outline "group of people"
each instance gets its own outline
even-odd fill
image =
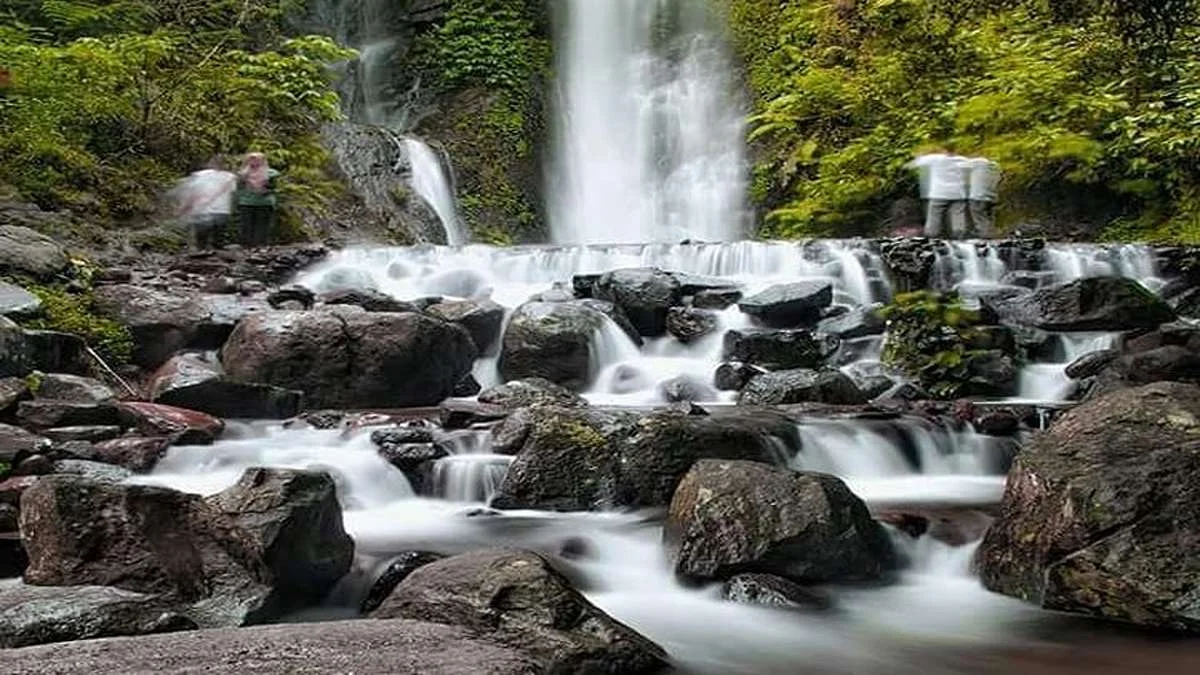
[[[226,170],[223,160],[219,157],[212,159],[204,169],[194,172],[179,185],[175,192],[177,201],[177,215],[188,228],[192,246],[201,249],[218,247],[225,242],[226,232],[236,208],[241,245],[260,246],[268,242],[276,207],[276,185],[279,172],[269,166],[266,156],[262,153],[251,153],[246,155],[237,173]]]
[[[919,172],[922,198],[925,202],[926,214],[924,235],[931,238],[946,237],[963,238],[969,236],[989,237],[993,234],[996,203],[1001,172],[998,165],[989,159],[978,157],[970,158],[956,154],[952,150],[940,149],[931,153],[920,155],[907,166]]]

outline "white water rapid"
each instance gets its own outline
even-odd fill
[[[433,148],[424,142],[413,137],[406,137],[404,142],[411,171],[410,183],[412,188],[430,207],[436,214],[443,226],[446,242],[449,246],[458,246],[467,242],[464,228],[459,217],[451,179],[447,168]]]
[[[744,114],[720,32],[704,0],[565,0],[558,5],[558,69],[555,148],[548,185],[550,223],[554,242],[578,244],[734,240],[746,234],[744,135]]]

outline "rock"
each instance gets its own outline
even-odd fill
[[[963,396],[990,397],[1008,397],[1016,395],[1018,388],[1019,371],[1011,358],[1000,351],[987,351],[975,354],[969,359],[968,366],[971,379],[959,393]]]
[[[715,372],[714,379],[715,387],[720,391],[739,391],[754,377],[767,371],[752,365],[736,362],[722,363]]]
[[[896,238],[879,241],[880,253],[890,272],[898,294],[923,290],[929,287],[932,273],[939,255],[935,249],[937,242],[921,238]]]
[[[78,336],[61,332],[41,330],[24,330],[23,334],[24,350],[29,369],[9,374],[27,375],[30,369],[46,373],[59,373],[82,374],[89,372],[90,358],[86,353],[87,346],[83,339]]]
[[[1093,277],[1048,287],[1028,295],[1006,300],[984,300],[985,306],[992,308],[1005,322],[1034,327],[1049,331],[1116,331],[1150,328],[1176,320],[1175,313],[1167,304],[1133,279],[1110,277]]]
[[[307,310],[312,309],[315,304],[315,294],[308,288],[298,285],[290,285],[278,289],[270,293],[267,297],[268,304],[275,309],[285,309],[284,304],[297,303],[301,309]]]
[[[1034,437],[1016,459],[1009,477],[1000,513],[977,552],[977,565],[986,588],[1052,609],[1142,625],[1196,631],[1200,628],[1192,582],[1200,573],[1200,415],[1200,387],[1176,383],[1156,383],[1144,387],[1121,390],[1095,398],[1061,415],[1046,433]]]
[[[121,467],[95,461],[63,459],[53,463],[52,473],[63,475],[77,476],[93,482],[116,484],[121,483],[133,477],[133,472]]]
[[[0,504],[7,504],[13,506],[18,506],[23,493],[38,482],[40,478],[36,476],[16,476],[0,480]]]
[[[342,289],[321,294],[317,299],[324,305],[346,305],[359,307],[369,312],[414,312],[419,311],[414,305],[399,300],[390,295],[374,289]]]
[[[133,428],[145,436],[171,436],[175,445],[204,445],[212,443],[224,430],[224,422],[205,413],[155,403],[137,402],[124,402],[117,405],[120,419],[124,426]]]
[[[585,307],[600,312],[609,318],[639,347],[644,344],[643,338],[620,307],[609,301],[589,298],[570,301],[570,304]]]
[[[727,291],[734,288],[734,284],[727,278],[680,272],[671,272],[672,276],[679,282],[681,292],[685,296],[694,296],[699,293],[708,290]]]
[[[699,309],[723,310],[737,303],[744,296],[738,288],[722,288],[701,290],[694,295],[692,301],[692,306]]]
[[[121,467],[135,473],[149,473],[165,454],[171,443],[171,438],[165,437],[125,437],[99,442],[92,449],[92,456],[97,461]]]
[[[886,323],[879,313],[880,305],[872,305],[863,307],[856,307],[843,314],[823,319],[818,323],[815,329],[818,333],[833,336],[843,340],[847,340],[884,334]]]
[[[38,398],[83,403],[92,403],[96,404],[114,401],[117,397],[116,392],[100,381],[90,378],[67,374],[51,373],[40,376],[36,394]]]
[[[488,299],[480,300],[449,301],[429,306],[425,312],[439,319],[460,325],[469,333],[479,352],[484,353],[498,340],[503,324],[505,312],[504,307]]]
[[[43,436],[38,435],[19,427],[4,424],[0,424],[0,462],[12,465],[17,458],[23,456],[48,449],[51,442]]]
[[[1158,348],[1143,352],[1122,355],[1098,375],[1098,388],[1093,393],[1113,390],[1120,387],[1135,386],[1163,381],[1189,382],[1194,383],[1200,382],[1200,354],[1182,347],[1172,345]]]
[[[54,472],[54,464],[45,454],[34,454],[26,456],[12,467],[12,473],[16,476],[38,476],[47,475]]]
[[[69,264],[69,260],[65,250],[52,239],[36,231],[26,227],[3,224],[0,228],[0,274],[15,276],[26,276],[46,281],[65,271]]]
[[[116,406],[110,402],[99,403],[71,402],[46,399],[39,399],[32,401],[24,401],[19,404],[17,417],[21,424],[27,428],[44,429],[69,426],[120,425],[120,417]]]
[[[718,326],[717,316],[712,312],[706,310],[683,307],[672,307],[668,313],[666,321],[666,331],[680,341],[686,344],[702,338],[716,330]]]
[[[534,377],[510,382],[487,389],[479,394],[478,399],[481,403],[496,405],[507,410],[517,410],[537,404],[545,404],[563,407],[582,407],[587,405],[587,401],[572,391],[546,379]]]
[[[590,380],[591,344],[593,337],[604,321],[604,315],[597,311],[580,305],[560,303],[527,303],[514,311],[504,332],[499,367],[502,378],[506,381],[534,378],[543,378],[576,391],[582,390]]]
[[[18,531],[18,516],[19,512],[16,505],[0,502],[0,533],[10,533]],[[4,574],[0,574],[0,578],[6,578]]]
[[[8,377],[6,378],[0,378],[0,415],[14,414],[18,403],[31,397],[31,393],[25,379],[17,377]]]
[[[42,313],[42,301],[36,296],[23,288],[0,280],[0,315],[15,319],[21,319],[34,318]]]
[[[476,396],[482,391],[482,387],[471,372],[461,378],[454,388],[452,394],[453,397],[467,398]]]
[[[600,278],[602,274],[577,274],[572,277],[572,288],[574,296],[578,298],[593,298],[595,284]]]
[[[1075,380],[1083,380],[1097,375],[1105,369],[1121,356],[1119,351],[1108,349],[1088,353],[1077,359],[1066,367],[1065,372],[1066,376]]]
[[[419,568],[445,558],[442,554],[423,551],[410,551],[399,554],[388,561],[383,571],[371,586],[359,607],[361,614],[369,614],[378,608],[390,595],[395,588]]]
[[[236,382],[224,377],[220,364],[211,362],[198,353],[182,353],[174,356],[160,367],[151,377],[147,386],[150,398],[153,402],[207,413],[222,418],[261,419],[285,419],[296,416],[303,406],[303,392],[268,385]]]
[[[109,426],[83,426],[63,427],[47,429],[43,433],[45,437],[56,443],[65,443],[73,441],[84,441],[95,442],[104,441],[115,438],[121,434],[122,430],[119,426],[113,425]]]
[[[667,412],[653,413],[641,419],[631,412],[557,408],[542,406],[528,409],[521,438],[521,448],[492,501],[493,508],[574,511],[613,508],[661,508],[668,503],[677,484],[697,460],[707,458],[742,459],[765,462],[776,461],[780,442],[795,447],[796,424],[781,413],[752,409],[731,409],[706,417]]]
[[[469,401],[446,400],[439,407],[439,422],[445,430],[465,429],[480,424],[486,424],[504,419],[511,412],[499,406]]]
[[[530,296],[529,301],[534,302],[568,302],[577,299],[572,290],[567,288],[562,282],[554,282],[550,288],[544,291]]]
[[[679,282],[674,276],[656,268],[620,269],[604,274],[595,282],[594,295],[597,299],[609,301],[620,307],[641,336],[648,337],[659,337],[666,333],[667,314],[670,307],[682,304],[682,291]]]
[[[738,400],[739,405],[780,405],[813,402],[840,405],[859,405],[867,402],[868,398],[849,377],[840,371],[831,369],[816,370],[808,369],[793,369],[760,374],[752,379],[741,391]]]
[[[870,516],[865,505],[835,476],[813,473],[801,473],[754,462],[706,460],[698,462],[681,482],[671,502],[663,537],[678,574],[695,579],[719,579],[746,572],[770,573],[803,584],[871,580],[881,578],[896,562],[887,534]]]
[[[829,597],[783,578],[774,575],[749,573],[736,575],[725,582],[722,591],[723,598],[736,603],[791,609],[818,610],[822,611],[832,609],[833,603]]]
[[[659,394],[663,400],[669,403],[682,403],[706,401],[715,401],[717,397],[717,392],[713,387],[693,376],[687,375],[680,375],[662,382],[657,387]]]
[[[994,516],[975,509],[960,509],[919,510],[911,511],[887,511],[877,514],[878,521],[890,524],[900,529],[915,539],[924,536],[952,547],[959,547],[979,541],[994,521]]]
[[[1018,346],[1014,329],[1007,326],[995,325],[993,326],[978,326],[974,327],[966,344],[969,349],[977,350],[998,351],[1005,355],[1016,355]]]
[[[572,587],[566,578],[535,553],[497,548],[463,554],[421,566],[396,588],[372,615],[376,618],[416,618],[466,628],[490,640],[528,654],[540,665],[539,672],[610,673],[646,673],[666,669],[666,657],[660,648],[603,613]]]
[[[176,611],[168,600],[152,595],[99,586],[48,587],[25,585],[16,580],[0,581],[0,648],[9,649],[33,645],[129,635],[143,635],[194,629],[196,624]]]
[[[808,324],[814,324],[820,319],[821,311],[832,304],[833,290],[829,283],[818,281],[802,281],[786,284],[776,285],[739,301],[738,306],[745,313],[774,328],[792,328]]]
[[[318,408],[409,407],[433,405],[452,395],[456,385],[471,369],[477,353],[469,335],[460,327],[416,313],[373,313],[344,310],[304,312],[283,312],[249,317],[239,324],[222,351],[222,361],[230,380],[245,383],[261,383],[304,392],[307,404]]]
[[[389,428],[377,429],[371,432],[370,437],[371,442],[377,446],[382,447],[415,443],[432,443],[436,440],[432,428],[420,426],[398,426]]]
[[[5,654],[6,675],[56,675],[100,672],[125,675],[149,673],[193,673],[207,668],[210,672],[234,671],[252,662],[255,675],[295,675],[299,673],[352,673],[359,675],[531,675],[544,672],[531,657],[481,638],[469,631],[438,624],[404,620],[374,621],[351,620],[195,631],[142,637],[88,640],[16,650]]]
[[[1016,415],[1009,411],[993,411],[980,416],[975,420],[974,427],[977,432],[985,435],[996,436],[1010,436],[1016,434],[1020,429],[1021,420]]]
[[[409,476],[410,480],[414,478],[423,479],[416,482],[424,483],[422,474],[437,460],[450,456],[449,452],[442,446],[434,443],[386,443],[379,446],[379,454],[391,464]]]
[[[819,366],[825,361],[825,354],[821,345],[809,331],[801,330],[754,330],[750,331],[730,330],[724,336],[723,359],[759,366],[771,370],[778,370],[794,368],[814,368]]]

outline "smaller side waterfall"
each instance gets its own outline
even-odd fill
[[[411,170],[410,186],[435,212],[442,224],[445,234],[446,243],[451,246],[459,246],[465,244],[467,240],[458,212],[451,181],[441,160],[433,149],[425,143],[412,137],[406,137],[404,143]]]
[[[487,431],[463,431],[449,434],[441,442],[453,454],[436,462],[432,471],[433,495],[451,502],[468,503],[488,503],[503,481],[513,457],[491,453],[491,433]]]

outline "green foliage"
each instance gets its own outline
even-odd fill
[[[452,89],[466,86],[479,85],[518,93],[527,88],[531,76],[544,60],[546,44],[533,38],[531,18],[526,7],[503,0],[460,0],[451,4],[444,21],[429,38],[428,54],[438,68],[441,86]]]
[[[25,284],[24,287],[40,299],[43,306],[43,317],[29,321],[24,324],[28,328],[51,330],[79,335],[103,358],[112,365],[121,365],[128,362],[132,352],[132,337],[127,327],[117,322],[97,315],[94,311],[91,291],[73,292],[60,285],[33,285]]]
[[[0,32],[0,62],[11,71],[13,83],[0,97],[0,178],[46,209],[73,208],[113,220],[128,220],[155,210],[162,188],[214,155],[236,155],[253,149],[269,153],[272,164],[284,172],[284,205],[294,208],[319,206],[334,188],[323,172],[327,158],[316,137],[321,123],[338,118],[338,100],[326,65],[353,55],[323,36],[282,39],[278,30],[268,29],[292,3],[271,3],[260,0],[95,2],[28,0],[8,11],[17,19],[16,28]]]
[[[747,81],[755,96],[751,137],[758,148],[752,195],[770,208],[767,234],[789,237],[868,233],[889,201],[916,193],[915,177],[904,166],[916,152],[951,143],[962,153],[986,155],[999,162],[1003,171],[1001,225],[1029,215],[1012,206],[1049,189],[1082,189],[1103,194],[1134,217],[1115,236],[1153,232],[1165,238],[1200,242],[1197,153],[1200,149],[1200,54],[1192,46],[1197,37],[1195,0],[1143,4],[1124,0],[976,0],[968,2],[941,0],[808,0],[783,4],[769,0],[733,0],[728,11],[735,41],[747,65]]]
[[[989,384],[973,375],[971,361],[987,352],[973,348],[982,338],[976,327],[980,318],[977,312],[964,307],[956,294],[920,291],[897,296],[892,304],[882,309],[881,314],[888,322],[888,332],[882,356],[883,363],[897,369],[916,380],[934,396],[947,399],[955,398],[975,384]]]

